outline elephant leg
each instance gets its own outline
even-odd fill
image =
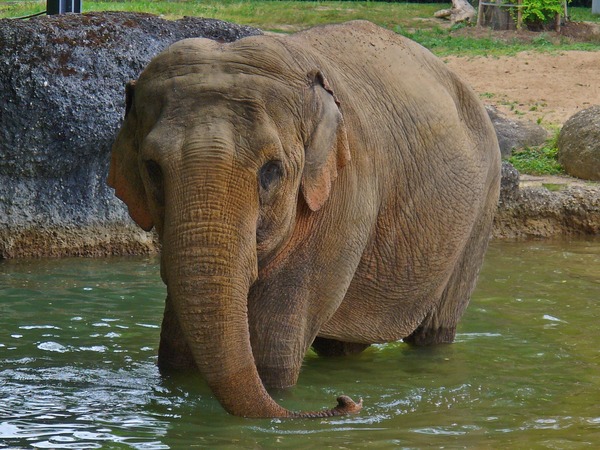
[[[437,319],[435,313],[428,315],[421,325],[410,335],[402,340],[409,344],[419,346],[425,346],[448,343],[452,343],[454,340],[456,332],[456,325],[446,325],[446,326],[437,324]]]
[[[167,296],[161,331],[158,358],[158,365],[161,373],[195,371],[197,370],[192,354],[184,337],[179,323],[172,306],[172,303]]]
[[[457,263],[439,302],[437,307],[428,314],[423,321],[412,334],[402,340],[407,343],[419,346],[423,346],[447,343],[452,343],[455,337],[457,324],[464,312],[470,300],[471,295],[475,287],[477,279],[485,254],[491,232],[493,212],[488,211],[481,215],[473,230],[461,257]]]
[[[368,344],[350,343],[326,338],[316,337],[312,344],[312,347],[319,356],[331,357],[332,356],[346,356],[360,353],[370,346]]]
[[[290,359],[284,360],[280,363],[274,363],[269,361],[265,364],[262,360],[257,360],[257,367],[263,384],[269,389],[284,389],[295,385],[299,375],[303,358],[298,360]],[[357,354],[369,347],[369,344],[363,344],[344,342],[331,339],[316,337],[312,343],[312,347],[319,356],[333,357],[338,356],[345,356]]]

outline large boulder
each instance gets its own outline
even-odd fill
[[[507,158],[511,156],[513,149],[519,149],[527,147],[539,146],[545,143],[548,136],[547,131],[542,127],[534,123],[520,120],[512,120],[501,114],[494,106],[488,105],[486,109],[495,129],[499,144],[502,158]]]
[[[188,18],[176,21],[164,20],[152,15],[128,13],[91,13],[36,18],[28,21],[0,20],[0,162],[0,258],[51,255],[87,255],[152,251],[155,246],[153,235],[142,232],[130,220],[124,206],[105,183],[109,166],[110,150],[124,113],[124,87],[127,81],[136,78],[152,57],[174,42],[189,37],[206,37],[227,42],[249,35],[261,34],[259,30],[210,19]]]
[[[572,116],[563,126],[559,135],[558,142],[558,160],[568,174],[582,179],[600,181],[600,105],[596,105],[581,111]]]

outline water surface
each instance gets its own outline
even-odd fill
[[[600,440],[600,240],[564,242],[492,243],[475,294],[453,345],[418,350],[401,343],[372,347],[359,356],[339,359],[324,359],[308,354],[297,388],[274,395],[287,409],[302,410],[333,406],[340,392],[365,399],[363,412],[357,416],[319,420],[251,420],[233,417],[225,413],[203,382],[195,377],[164,378],[157,373],[156,358],[165,290],[159,278],[158,260],[151,258],[76,259],[0,262],[0,448],[131,448],[146,449],[181,448],[395,448],[447,447],[452,448],[570,448],[595,447]]]

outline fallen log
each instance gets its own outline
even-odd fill
[[[434,13],[434,17],[439,18],[444,18],[450,20],[452,24],[463,22],[473,22],[476,15],[476,12],[473,6],[466,0],[452,0],[452,8],[440,10]]]

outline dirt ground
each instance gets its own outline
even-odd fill
[[[595,104],[600,104],[600,52],[567,51],[558,53],[522,52],[513,57],[448,57],[444,58],[448,66],[469,83],[480,96],[484,103],[492,104],[509,117],[537,122],[544,126],[561,125],[574,114]]]
[[[465,27],[456,31],[455,34],[478,38],[491,37],[499,41],[510,42],[532,42],[542,37],[549,43],[569,42],[574,43],[582,42],[598,44],[598,52],[569,51],[522,52],[512,57],[448,57],[444,58],[449,67],[462,76],[475,90],[485,103],[494,105],[511,119],[523,119],[538,123],[547,128],[559,127],[574,114],[595,104],[600,104],[600,23],[567,21],[563,23],[558,33],[552,30],[537,32],[524,29],[518,30],[492,30],[487,27]]]
[[[600,103],[600,41],[597,52],[570,51],[554,52],[523,52],[511,57],[447,57],[443,59],[448,66],[462,77],[477,92],[484,103],[493,105],[508,117],[538,123],[548,129],[563,125],[566,120],[579,111]],[[536,187],[552,185],[556,187],[573,186],[589,186],[590,182],[566,176],[532,176],[521,174],[520,185]],[[598,31],[588,32],[593,28],[572,22],[569,31],[574,40],[587,40],[596,39]],[[520,38],[531,39],[536,33],[522,32]],[[465,30],[470,33],[481,31],[481,29],[472,28]],[[514,35],[507,31],[505,38],[512,39]]]

